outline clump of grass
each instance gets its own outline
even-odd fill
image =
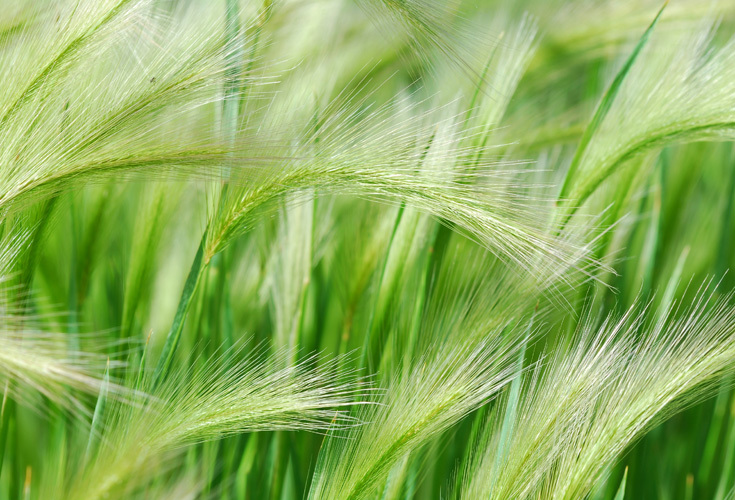
[[[718,499],[732,496],[734,424],[730,414],[735,320],[729,276],[733,165],[733,6],[715,1],[709,11],[695,2],[606,2],[572,7],[556,2],[389,0],[290,2],[147,0],[46,0],[6,2],[0,12],[0,182],[0,498],[89,500],[135,498],[391,499],[456,498]],[[707,277],[701,290],[684,285]]]

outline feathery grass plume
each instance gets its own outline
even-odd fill
[[[423,337],[407,367],[397,364],[397,369],[382,375],[385,390],[376,401],[379,405],[360,408],[355,415],[365,424],[328,437],[320,452],[308,498],[329,499],[350,499],[369,498],[386,480],[394,467],[427,442],[494,397],[516,374],[514,361],[523,342],[517,342],[522,335],[508,334],[514,318],[508,318],[499,326],[495,317],[485,313],[494,306],[484,300],[468,300],[478,288],[470,287],[449,300],[454,291],[439,290],[419,322]],[[443,316],[446,321],[433,321]]]
[[[50,0],[43,0],[36,2],[12,2],[7,0],[2,3],[4,14],[0,20],[0,39],[4,40],[12,36],[24,27],[23,26],[33,21],[41,10],[46,7]]]
[[[62,2],[41,16],[40,21],[27,27],[14,39],[0,46],[0,62],[15,69],[0,78],[0,126],[4,138],[0,154],[0,208],[18,207],[58,192],[78,181],[136,172],[152,177],[170,177],[183,170],[201,176],[211,176],[232,161],[230,153],[239,146],[229,146],[223,142],[219,129],[208,122],[209,105],[222,99],[222,84],[226,79],[228,49],[222,35],[212,28],[212,9],[192,6],[175,24],[158,15],[149,0],[123,0],[96,2],[84,0],[80,2]],[[242,143],[239,148],[240,162],[245,154]]]
[[[658,41],[654,35],[621,82],[617,95],[580,156],[577,169],[561,195],[563,206],[568,206],[568,217],[619,167],[639,155],[671,143],[691,141],[718,140],[732,138],[735,130],[735,107],[732,96],[735,91],[732,75],[735,39],[731,39],[716,49],[712,44],[716,25],[707,23],[676,43]]]
[[[465,468],[461,498],[584,498],[628,447],[654,426],[684,408],[712,395],[722,376],[735,370],[732,361],[735,350],[735,313],[730,295],[719,300],[701,292],[688,310],[666,309],[658,314],[633,307],[619,320],[609,317],[597,328],[589,320],[571,345],[557,349],[546,363],[526,375],[520,400],[512,405],[508,396],[488,423],[486,435]],[[503,455],[497,455],[501,431],[509,438]],[[505,421],[503,415],[512,410],[512,419]]]
[[[29,243],[29,239],[33,232],[33,227],[29,227],[25,220],[21,219],[1,219],[0,234],[0,284],[2,293],[7,294],[14,291],[8,289],[8,284],[12,282],[13,274],[18,272],[18,265]]]
[[[272,430],[295,430],[324,431],[328,429],[355,425],[358,421],[344,412],[345,408],[360,403],[360,395],[366,390],[352,383],[352,374],[335,370],[341,362],[335,358],[318,369],[309,368],[317,359],[313,355],[294,365],[285,362],[294,355],[284,350],[269,357],[256,353],[230,367],[210,362],[203,368],[184,369],[173,372],[142,405],[116,405],[103,429],[98,450],[91,461],[79,465],[78,473],[63,494],[56,497],[72,500],[124,498],[146,484],[174,455],[190,445],[238,433]],[[59,485],[49,484],[47,488],[54,489]]]
[[[379,405],[369,407],[357,415],[368,423],[350,430],[345,436],[338,434],[329,438],[321,451],[309,497],[323,499],[357,499],[370,497],[386,479],[392,467],[400,460],[455,423],[464,416],[492,398],[507,382],[513,373],[508,360],[513,356],[510,348],[498,348],[496,338],[469,347],[465,344],[449,345],[434,359],[419,359],[411,372],[395,380],[385,388],[386,394],[378,400]]]
[[[229,189],[221,216],[210,217],[205,262],[222,249],[234,238],[252,227],[256,219],[274,209],[274,201],[292,192],[292,200],[317,195],[333,194],[354,195],[377,201],[400,201],[413,208],[447,221],[457,230],[478,242],[506,261],[515,263],[523,269],[536,271],[562,267],[585,268],[597,264],[588,258],[586,245],[550,235],[545,216],[531,208],[535,200],[515,196],[507,187],[515,173],[494,162],[484,161],[465,169],[455,168],[456,164],[477,156],[478,148],[465,146],[461,133],[435,138],[436,120],[432,111],[422,112],[416,110],[399,112],[395,103],[372,111],[359,107],[361,103],[344,106],[334,103],[335,109],[324,110],[318,122],[307,128],[301,141],[291,152],[276,157],[294,159],[247,173],[259,175],[257,180],[242,184],[242,189]],[[434,159],[434,168],[419,171],[427,148],[436,148],[440,153]]]
[[[10,390],[11,397],[29,406],[34,406],[37,401],[36,394],[40,394],[75,414],[88,416],[92,413],[78,397],[78,392],[96,395],[104,384],[113,396],[122,400],[131,401],[132,391],[117,383],[105,383],[101,377],[105,367],[105,357],[93,351],[70,351],[70,334],[50,333],[33,329],[29,324],[33,319],[22,315],[23,311],[17,316],[12,312],[5,310],[0,318],[0,384]],[[115,368],[123,365],[119,362],[113,362]]]

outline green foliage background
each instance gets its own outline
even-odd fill
[[[0,0],[0,499],[244,498],[263,499],[727,499],[735,497],[735,317],[732,233],[735,227],[735,6],[730,1],[456,0]]]

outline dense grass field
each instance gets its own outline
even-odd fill
[[[0,0],[0,500],[193,499],[339,500],[458,499],[722,500],[735,498],[735,239],[735,3],[728,0],[282,0]]]

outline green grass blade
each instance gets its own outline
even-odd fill
[[[12,413],[11,409],[12,401],[8,399],[9,386],[7,383],[3,394],[2,405],[0,408],[0,474],[1,476],[3,466],[8,435],[10,424],[10,418]]]
[[[624,500],[625,496],[626,483],[627,477],[628,469],[626,466],[623,476],[616,494],[614,498],[614,500]]]
[[[241,457],[234,481],[234,489],[236,498],[246,498],[247,496],[248,479],[254,464],[255,463],[258,450],[258,434],[252,434],[247,437],[247,443],[244,452]]]
[[[174,358],[180,339],[184,323],[191,301],[193,295],[198,283],[203,267],[205,266],[203,257],[207,239],[207,230],[205,230],[193,261],[182,292],[171,327],[169,331],[162,351],[155,369],[151,383],[151,387],[155,388],[165,378]]]
[[[725,456],[723,466],[719,480],[717,491],[714,498],[718,500],[722,500],[728,497],[728,494],[732,486],[735,475],[735,402],[731,402],[730,411],[730,423],[725,443]]]
[[[92,455],[93,450],[96,446],[102,429],[102,423],[107,397],[110,376],[109,372],[110,368],[108,359],[106,368],[95,407],[85,453],[84,463],[88,461]]]
[[[514,433],[521,393],[523,379],[521,375],[523,368],[527,345],[532,329],[534,319],[532,315],[523,344],[518,356],[516,369],[518,374],[515,379],[511,382],[507,402],[505,406],[504,412],[496,454],[494,467],[496,470],[506,458],[510,452],[509,447],[511,436]],[[491,488],[493,490],[494,484]]]

